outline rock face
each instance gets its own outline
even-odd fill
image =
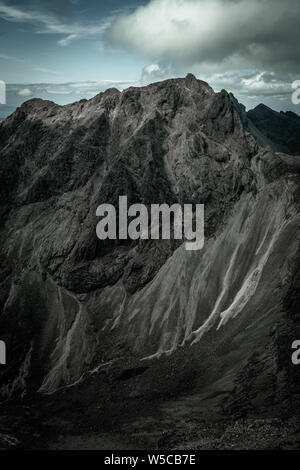
[[[169,393],[171,389],[181,391],[183,380],[190,384],[189,393],[197,394],[200,400],[211,394],[222,399],[223,412],[232,414],[246,410],[292,413],[294,395],[299,392],[297,370],[290,365],[291,340],[299,329],[299,284],[299,211],[300,159],[261,148],[245,126],[242,115],[227,92],[215,93],[208,85],[189,74],[185,79],[175,79],[121,92],[113,88],[91,99],[64,106],[37,99],[27,101],[0,125],[0,160],[1,226],[0,333],[7,346],[9,364],[1,369],[1,395],[5,397],[37,391],[50,393],[62,387],[86,380],[110,364],[136,364],[131,371],[119,371],[124,380],[134,380],[134,391],[128,384],[125,394]],[[118,204],[119,195],[128,195],[128,203],[205,203],[206,238],[204,250],[189,253],[175,241],[99,241],[96,236],[96,207],[102,203]]]
[[[291,111],[283,112],[277,112],[262,104],[261,104],[248,112],[247,115],[250,125],[254,126],[264,137],[267,143],[271,144],[272,148],[277,151],[287,153],[293,155],[300,155],[300,116]]]
[[[266,133],[259,129],[251,119],[246,111],[246,107],[242,104],[238,102],[238,101],[231,92],[229,95],[234,106],[242,122],[244,127],[255,139],[259,146],[266,148],[269,147],[274,151],[281,151],[281,148],[278,148],[277,144],[272,140],[268,137]]]

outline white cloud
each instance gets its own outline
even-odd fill
[[[154,72],[158,72],[160,69],[159,65],[157,64],[151,64],[147,66],[144,69],[145,73],[149,74],[150,75],[154,73]]]
[[[291,85],[289,81],[282,80],[279,78],[277,78],[274,72],[261,72],[249,78],[242,78],[241,82],[243,86],[247,91],[247,94],[258,95],[265,95],[278,96],[282,95],[291,94]]]
[[[0,59],[1,59],[17,62],[23,62],[23,60],[16,57],[1,53],[0,54]]]
[[[57,41],[57,44],[61,46],[67,46],[74,40],[79,38],[80,36],[77,34],[69,34],[67,37]]]
[[[214,89],[219,90],[223,88],[229,91],[250,97],[251,96],[282,96],[291,94],[292,75],[288,74],[280,74],[275,72],[254,70],[249,69],[247,70],[236,70],[219,73],[204,73],[200,77],[209,82]]]
[[[141,84],[145,84],[153,82],[158,80],[162,80],[168,78],[172,75],[172,72],[170,67],[156,64],[151,64],[147,66],[146,66],[142,69],[141,80],[140,78]]]
[[[108,20],[95,23],[85,22],[62,22],[60,18],[50,13],[41,11],[31,10],[29,8],[23,9],[19,7],[7,5],[6,3],[0,2],[0,18],[11,22],[30,23],[36,26],[36,32],[39,34],[49,34],[64,35],[65,37],[57,41],[57,44],[61,46],[67,46],[74,40],[85,37],[100,36],[108,26]]]
[[[179,70],[187,66],[202,64],[219,70],[231,67],[239,68],[267,66],[281,67],[285,64],[294,69],[300,70],[298,46],[300,41],[300,30],[299,26],[300,10],[300,0],[291,0],[284,2],[277,0],[221,0],[151,0],[147,5],[141,6],[132,12],[118,16],[106,30],[106,39],[109,45],[140,54],[158,63],[171,64]]]
[[[32,69],[34,70],[33,71],[47,74],[60,75],[61,75],[61,72],[46,68],[40,67],[36,67]]]
[[[20,90],[19,89],[18,95],[23,97],[27,97],[32,95],[32,91],[28,88],[24,88]]]
[[[23,84],[8,84],[8,92],[17,97],[26,98],[30,96],[46,99],[55,100],[59,104],[63,104],[66,102],[70,103],[83,98],[95,96],[97,94],[104,91],[109,88],[116,88],[120,89],[139,84],[135,82],[119,81],[109,80],[103,80],[99,81],[76,82],[62,83],[48,83],[21,85]],[[64,102],[60,101],[62,97]]]

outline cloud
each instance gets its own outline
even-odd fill
[[[281,74],[270,71],[250,70],[233,70],[231,71],[216,73],[204,73],[200,77],[209,82],[214,89],[218,91],[224,88],[225,89],[241,96],[253,97],[266,96],[278,97],[282,96],[291,95],[292,74]]]
[[[243,87],[247,90],[247,95],[251,94],[255,96],[266,96],[266,95],[278,97],[284,95],[291,94],[291,82],[280,78],[276,76],[274,72],[260,72],[249,78],[242,78],[241,82]]]
[[[117,88],[121,90],[132,85],[137,85],[137,82],[120,81],[110,80],[103,80],[99,81],[74,82],[62,83],[58,83],[20,84],[8,84],[7,89],[10,105],[18,106],[29,97],[34,97],[54,101],[61,105],[74,102],[84,98],[90,98],[101,92],[102,92],[109,88]]]
[[[32,91],[28,88],[24,88],[20,90],[19,89],[18,95],[24,97],[28,97],[32,95]]]
[[[59,75],[63,74],[61,72],[46,68],[40,67],[35,67],[34,66],[33,71],[47,74],[55,75]]]
[[[277,109],[279,100],[284,109],[291,107],[291,83],[300,77],[299,45],[300,41],[300,0],[288,0],[284,2],[280,0],[238,0],[151,0],[145,5],[141,6],[130,12],[124,12],[116,17],[108,27],[105,33],[105,39],[107,46],[140,55],[149,60],[149,65],[142,70],[141,83],[146,83],[178,76],[185,76],[187,72],[192,72],[199,78],[205,80],[217,91],[223,88],[232,92],[249,107],[262,101]]]
[[[23,62],[23,59],[20,59],[16,57],[9,55],[1,53],[0,54],[0,59],[12,61],[17,62]]]
[[[57,44],[61,46],[67,46],[74,40],[79,38],[79,35],[77,34],[71,34],[64,38],[56,42],[58,43]]]
[[[178,71],[194,66],[201,65],[216,71],[241,68],[287,69],[294,72],[300,72],[299,50],[300,36],[299,22],[300,18],[300,0],[290,0],[283,2],[279,0],[213,0],[151,0],[147,5],[141,6],[132,12],[120,14],[108,27],[105,34],[107,45],[139,54],[161,64],[170,64]]]
[[[141,80],[141,84],[145,84],[153,82],[159,80],[163,80],[171,76],[173,72],[172,73],[171,67],[155,64],[151,64],[147,66],[145,66],[142,70],[141,77],[140,82]]]
[[[57,41],[57,44],[61,46],[66,46],[76,39],[97,36],[101,35],[108,26],[108,20],[105,20],[93,23],[89,22],[71,21],[66,22],[62,21],[60,17],[54,14],[47,12],[27,9],[25,10],[16,6],[11,6],[0,1],[0,18],[10,22],[27,23],[33,24],[36,28],[36,33],[41,34],[49,34],[64,35],[65,37]]]

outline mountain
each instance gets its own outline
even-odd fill
[[[275,142],[269,138],[266,134],[261,131],[250,118],[248,114],[244,105],[238,102],[238,101],[232,93],[228,94],[241,120],[246,131],[250,133],[255,139],[259,146],[264,147],[264,148],[269,147],[276,152],[280,150]]]
[[[296,157],[261,147],[247,129],[243,116],[233,99],[225,90],[215,93],[209,85],[190,74],[185,78],[168,80],[140,88],[110,89],[90,99],[64,106],[38,99],[28,100],[0,125],[0,160],[1,226],[0,333],[7,346],[8,363],[0,369],[2,398],[7,401],[0,409],[4,416],[0,423],[29,448],[36,446],[53,446],[59,432],[65,440],[54,445],[68,446],[67,440],[87,436],[95,443],[104,432],[115,441],[124,434],[131,440],[126,445],[168,448],[181,445],[203,448],[237,448],[243,445],[258,448],[294,445],[298,438],[300,369],[291,363],[291,343],[300,337],[299,306],[300,255],[299,244],[299,211],[300,159]],[[100,241],[96,235],[96,207],[102,203],[118,204],[119,195],[128,195],[128,203],[205,203],[205,245],[201,251],[188,252],[178,240],[122,240]],[[39,438],[32,439],[38,423]]]
[[[277,112],[268,107],[263,104],[261,104],[248,112],[247,116],[249,120],[267,139],[273,143],[273,147],[275,150],[293,155],[300,155],[300,116],[291,111],[283,112]]]

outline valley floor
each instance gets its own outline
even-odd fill
[[[52,398],[40,397],[39,399],[35,396],[34,400],[28,399],[17,402],[8,402],[0,405],[0,449],[15,450],[19,449],[50,450],[135,450],[143,449],[162,450],[209,450],[213,449],[224,450],[257,449],[261,450],[300,449],[300,418],[285,419],[270,417],[261,418],[257,417],[234,419],[224,419],[212,414],[211,418],[198,415],[193,416],[182,413],[183,401],[172,400],[163,404],[153,403],[146,410],[140,403],[136,403],[137,413],[130,416],[130,411],[118,419],[114,417],[110,423],[97,421],[97,412],[92,416],[90,412],[84,413],[80,406],[71,408],[67,402],[62,403]],[[132,402],[130,409],[134,406]]]

